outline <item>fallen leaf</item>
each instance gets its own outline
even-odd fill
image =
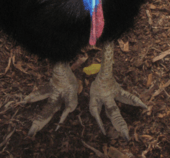
[[[101,67],[101,64],[91,64],[90,66],[86,67],[83,68],[83,72],[87,74],[87,75],[91,75],[95,74],[99,72]]]
[[[128,40],[125,44],[123,41],[124,40],[118,40],[119,45],[121,50],[124,52],[129,52],[129,43]]]

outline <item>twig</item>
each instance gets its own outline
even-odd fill
[[[83,137],[85,129],[85,125],[82,123],[82,120],[80,116],[81,116],[81,112],[78,116],[78,118],[80,122],[80,123],[83,128],[81,135]]]
[[[170,55],[170,49],[168,50],[167,50],[163,52],[159,55],[153,58],[152,62],[155,62],[164,58],[165,56]]]
[[[92,147],[86,143],[82,140],[83,145],[88,148],[94,152],[95,152],[96,155],[100,158],[107,158],[109,157],[105,155],[98,150],[93,147]]]
[[[0,147],[4,146],[9,140],[10,138],[14,133],[16,129],[16,127],[14,127],[13,131],[10,132],[4,139],[4,140],[0,145]]]

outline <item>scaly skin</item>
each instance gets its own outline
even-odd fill
[[[112,73],[114,43],[112,42],[106,42],[103,48],[103,54],[102,59],[101,68],[94,82],[92,82],[90,92],[90,112],[95,118],[100,128],[104,134],[106,134],[100,115],[101,109],[103,104],[105,106],[105,110],[108,117],[111,121],[116,130],[120,132],[125,139],[129,140],[129,134],[127,125],[125,121],[121,115],[119,109],[116,104],[114,100],[115,99],[123,103],[144,108],[148,107],[137,97],[122,89],[119,85],[114,78]],[[40,87],[37,91],[33,92],[24,99],[22,103],[30,103],[42,100],[48,98],[48,102],[34,120],[30,129],[27,135],[35,135],[39,131],[50,121],[56,111],[60,110],[63,100],[65,104],[65,110],[64,110],[60,119],[59,124],[64,122],[64,121],[70,112],[74,111],[77,105],[77,96],[78,84],[76,79],[69,65],[69,64],[58,62],[55,66],[53,70],[53,76],[49,83],[44,86]],[[60,126],[58,125],[56,129],[57,131]]]
[[[39,131],[50,121],[54,114],[56,112],[61,109],[60,108],[62,103],[64,100],[65,106],[65,110],[64,110],[60,119],[59,124],[64,122],[64,121],[70,112],[74,111],[77,106],[77,95],[78,85],[77,80],[70,68],[69,64],[58,62],[55,66],[53,70],[53,74],[52,79],[51,79],[49,84],[47,84],[44,86],[39,88],[37,91],[33,92],[29,95],[23,100],[23,103],[30,103],[42,100],[48,98],[48,101],[41,112],[40,112],[34,120],[30,129],[28,133],[30,136],[34,135]],[[57,130],[58,130],[60,126],[58,125],[56,129]]]
[[[134,106],[138,106],[143,108],[147,108],[147,106],[137,97],[122,89],[115,79],[114,79],[112,71],[114,51],[114,42],[106,42],[103,48],[103,53],[102,57],[101,68],[95,80],[95,81],[92,82],[90,92],[90,104],[89,109],[90,107],[90,112],[97,122],[104,135],[106,135],[106,134],[102,121],[100,117],[100,113],[103,105],[105,106],[105,109],[107,116],[111,121],[116,130],[119,131],[126,140],[129,140],[129,134],[127,125],[120,113],[120,111],[115,102],[114,99],[126,104],[129,104]]]

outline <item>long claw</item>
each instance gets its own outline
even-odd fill
[[[121,133],[123,138],[127,141],[129,141],[129,139],[130,139],[128,130],[122,130]]]
[[[61,106],[62,101],[59,97],[55,102],[52,102],[52,101],[49,97],[48,102],[41,112],[36,118],[33,122],[31,127],[28,133],[29,136],[33,136],[37,134],[36,133],[42,129],[51,119],[55,113],[59,110]]]
[[[30,129],[29,128],[28,136],[32,136],[31,137],[36,135],[36,134],[39,130],[39,126],[38,125],[33,123]]]
[[[123,103],[130,105],[142,107],[142,108],[147,109],[147,105],[144,104],[139,98],[132,94],[124,90],[120,87],[120,91],[115,97],[115,99]]]
[[[90,106],[90,111],[91,115],[95,118],[99,127],[104,135],[106,135],[105,129],[104,128],[103,123],[101,119],[99,113],[99,109],[98,111],[97,107],[93,106]]]
[[[61,116],[59,123],[56,128],[55,131],[56,131],[60,128],[60,124],[62,124],[64,122],[68,115],[71,111],[69,107],[66,107]]]
[[[103,123],[98,113],[97,112],[95,116],[94,116],[97,122],[97,123],[101,130],[104,135],[106,135],[106,133],[104,128]]]
[[[42,120],[34,120],[30,129],[28,133],[29,136],[35,136],[38,131],[39,131],[51,120],[52,116],[49,117],[49,118]]]

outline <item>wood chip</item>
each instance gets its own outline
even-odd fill
[[[146,86],[149,87],[150,87],[150,86],[152,82],[152,76],[154,75],[150,74],[149,73],[147,82]]]
[[[124,40],[118,40],[119,45],[121,50],[124,52],[129,52],[130,51],[129,48],[129,44],[128,40],[125,44],[123,41]]]
[[[109,149],[108,156],[111,158],[129,158],[127,156],[122,153],[117,149],[111,146]]]
[[[149,10],[146,10],[146,12],[148,19],[148,23],[151,25],[153,25],[152,16]]]
[[[170,48],[169,50],[162,52],[160,55],[153,58],[152,62],[155,62],[164,58],[165,56],[170,55]]]
[[[160,85],[159,89],[155,91],[155,92],[152,96],[149,102],[153,100],[154,98],[155,97],[159,95],[164,89],[165,88],[169,86],[170,86],[170,80],[165,83],[166,84]]]

